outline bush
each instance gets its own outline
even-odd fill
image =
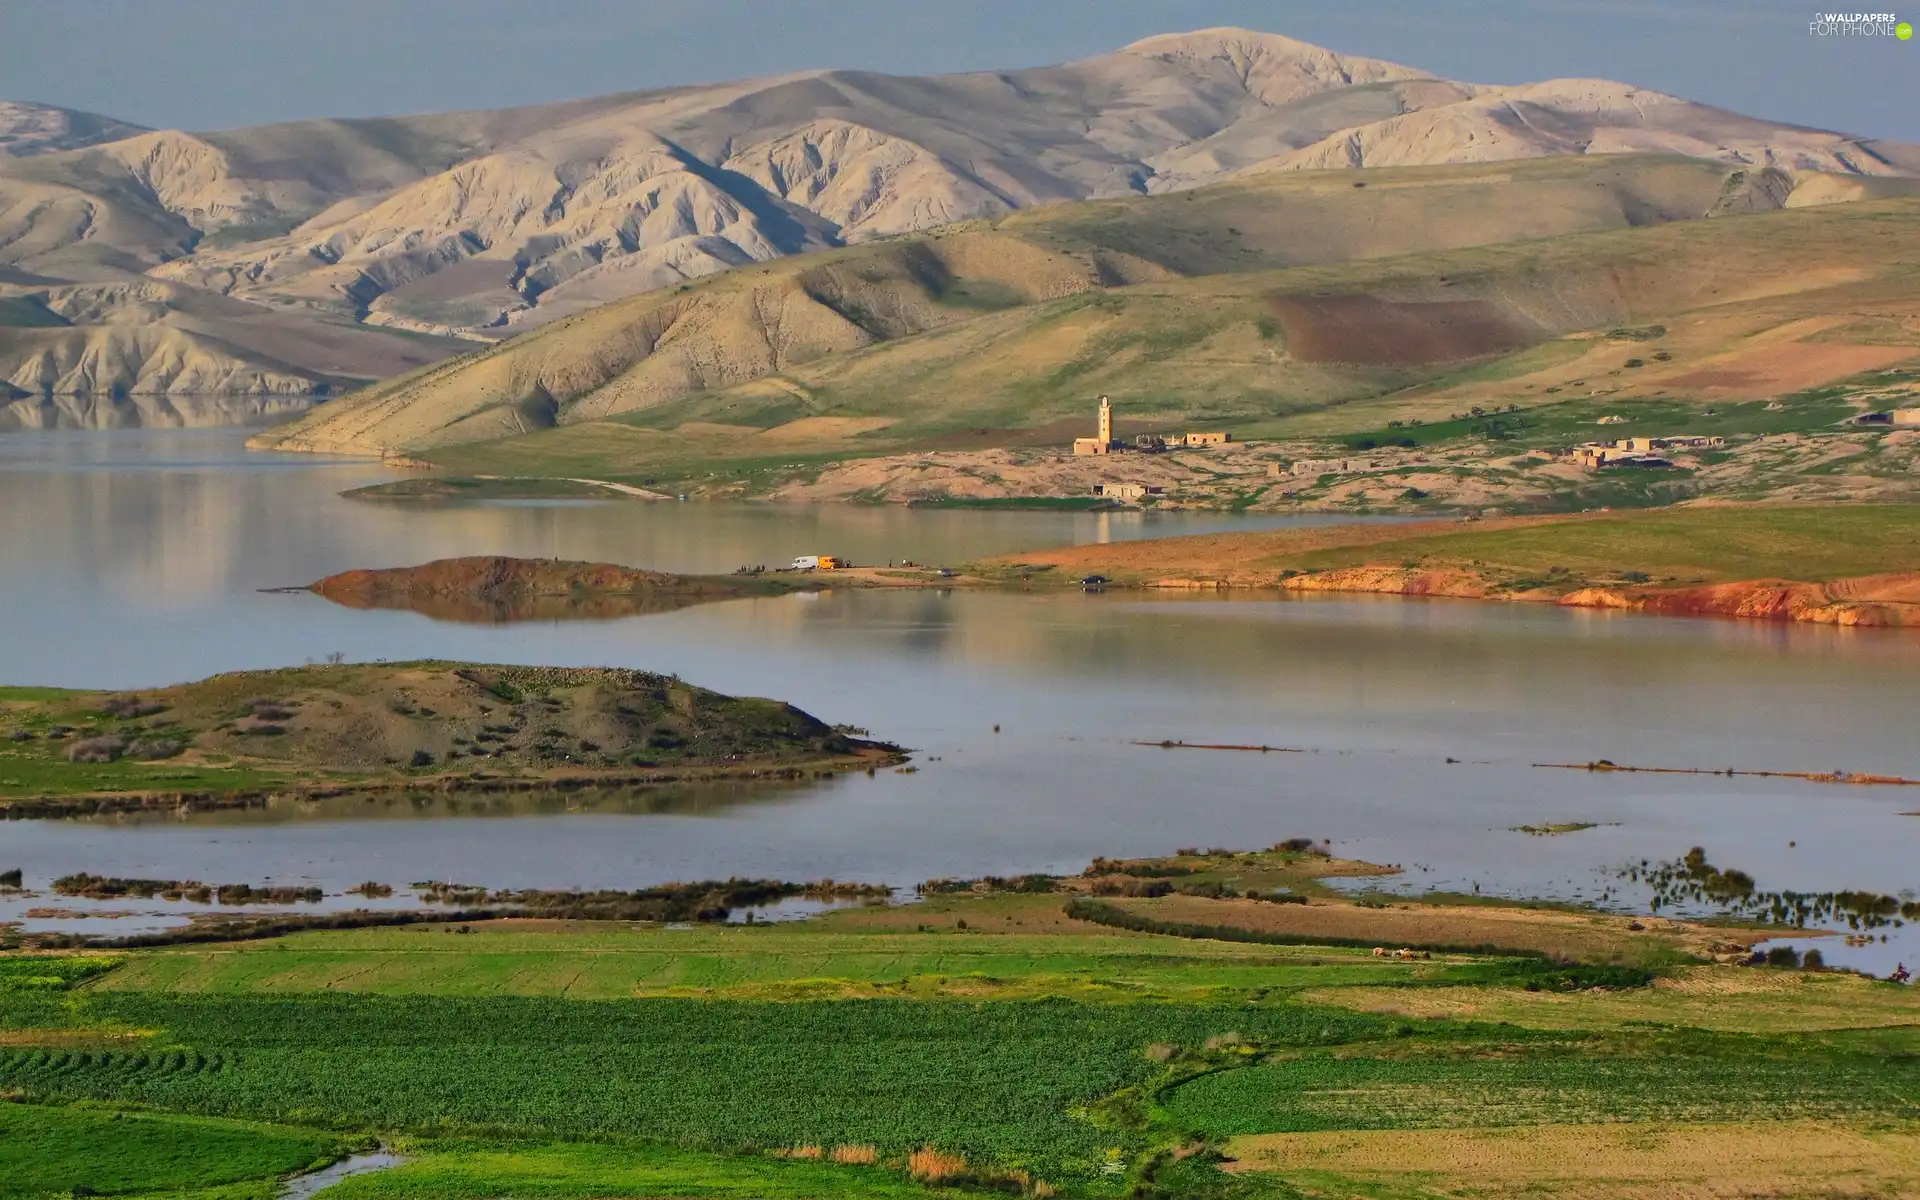
[[[67,758],[74,763],[110,763],[119,759],[127,748],[127,743],[118,737],[102,736],[75,741],[67,749]]]
[[[156,702],[143,700],[137,696],[115,696],[102,703],[100,711],[105,715],[125,719],[135,719],[153,715],[165,711],[166,706]]]
[[[1305,905],[1309,903],[1308,898],[1301,894],[1289,891],[1277,890],[1270,892],[1251,892],[1247,893],[1248,898],[1271,903]]]
[[[1825,970],[1824,958],[1820,950],[1816,948],[1810,948],[1802,956],[1800,966],[1806,970]]]
[[[1180,894],[1206,898],[1236,898],[1240,895],[1237,890],[1218,881],[1207,881],[1182,885],[1177,889]]]
[[[0,887],[19,888],[23,885],[23,871],[17,867],[0,873]]]
[[[1800,964],[1800,957],[1798,951],[1790,946],[1777,946],[1769,949],[1766,953],[1766,964],[1771,967],[1790,968],[1797,968]]]
[[[128,745],[125,751],[127,757],[147,761],[152,761],[172,758],[181,753],[186,747],[186,742],[178,738],[160,737],[137,739]]]
[[[430,752],[424,749],[416,749],[411,756],[409,765],[416,768],[430,766],[436,761],[435,756]]]
[[[247,702],[242,709],[243,715],[249,715],[261,721],[274,722],[291,719],[296,713],[283,702],[264,698],[257,698]]]
[[[35,736],[31,731],[23,728],[15,728],[9,735],[11,740],[18,742],[33,740]]]
[[[1096,895],[1129,897],[1134,898],[1153,898],[1171,894],[1174,889],[1172,884],[1165,880],[1130,879],[1104,879],[1096,882],[1093,890]]]

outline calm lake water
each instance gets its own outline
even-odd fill
[[[541,804],[300,806],[234,816],[0,823],[0,868],[22,865],[32,887],[66,871],[325,886],[438,878],[500,886],[624,886],[730,874],[911,883],[938,876],[1079,870],[1092,855],[1166,852],[1180,845],[1261,846],[1292,835],[1331,839],[1336,852],[1408,867],[1401,885],[1592,899],[1616,884],[1610,869],[1703,846],[1714,864],[1748,871],[1764,889],[1907,891],[1920,878],[1919,791],[1710,776],[1592,775],[1531,765],[1602,758],[1645,765],[1919,773],[1920,636],[1399,598],[1234,599],[953,592],[855,592],[741,601],[608,622],[471,627],[257,591],[339,571],[484,552],[594,559],[679,571],[718,571],[815,552],[939,562],[1066,542],[1151,536],[1251,525],[1235,518],[606,503],[391,507],[339,499],[339,490],[389,477],[378,465],[242,453],[233,431],[15,434],[0,442],[0,681],[129,688],[342,654],[357,660],[441,657],[553,664],[615,664],[673,672],[722,691],[775,696],[914,748],[919,769],[771,791],[733,789]],[[1920,940],[1899,929],[1888,944],[1850,950],[1827,938],[1826,958],[1879,970],[1920,957]],[[1155,748],[1160,739],[1279,745],[1304,752],[1264,755]],[[1570,820],[1600,827],[1557,837],[1528,837],[1512,827]]]

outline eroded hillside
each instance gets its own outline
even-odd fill
[[[350,396],[260,440],[274,447],[364,453],[424,452],[562,426],[501,455],[477,451],[454,458],[515,474],[593,444],[593,469],[632,471],[669,459],[868,455],[965,443],[968,433],[1042,428],[1080,416],[1092,394],[1108,393],[1136,418],[1262,423],[1442,382],[1475,364],[1510,356],[1514,376],[1576,358],[1582,330],[1698,311],[1713,329],[1696,350],[1641,374],[1638,384],[1682,377],[1728,338],[1754,337],[1813,311],[1792,297],[1844,287],[1896,289],[1910,202],[1741,217],[1748,197],[1771,186],[1767,175],[1681,159],[1621,157],[1450,168],[1266,176],[1175,195],[1056,207],[738,272],[609,305],[505,344]],[[1835,312],[1819,327],[1779,336],[1845,340],[1849,319]]]
[[[1107,55],[1051,67],[920,78],[832,70],[602,97],[532,108],[362,120],[317,120],[202,134],[142,130],[107,119],[25,104],[1,110],[0,231],[0,375],[20,394],[84,394],[107,386],[176,393],[187,387],[247,390],[374,380],[452,353],[463,339],[493,341],[618,300],[754,264],[1068,202],[1179,191],[1234,178],[1311,170],[1454,164],[1630,152],[1680,154],[1748,169],[1756,181],[1719,212],[1853,198],[1862,188],[1795,189],[1826,175],[1892,181],[1920,172],[1920,149],[1765,122],[1608,81],[1564,80],[1491,88],[1245,30],[1215,29],[1148,39]],[[183,377],[169,363],[183,351],[148,340],[38,334],[55,290],[139,279],[239,306],[248,324],[288,332],[297,319],[334,327],[326,362],[304,361],[249,338],[199,340],[192,352],[220,360]],[[1397,221],[1349,237],[1361,256],[1396,252]],[[198,334],[179,306],[120,318]],[[427,336],[400,343],[387,329]]]

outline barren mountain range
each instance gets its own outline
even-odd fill
[[[1768,173],[1746,203],[1769,207],[1864,194],[1830,179],[1920,176],[1920,148],[1761,121],[1615,82],[1572,79],[1501,88],[1440,79],[1415,69],[1328,51],[1274,35],[1220,29],[1146,39],[1108,55],[1053,67],[923,78],[826,70],[505,110],[361,120],[314,120],[202,134],[144,130],[107,118],[24,103],[0,105],[0,375],[17,397],[159,393],[307,394],[386,377],[608,302],[744,265],[1068,201],[1155,194],[1280,172],[1493,162],[1559,155],[1649,153],[1689,156]]]

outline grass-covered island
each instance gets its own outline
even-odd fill
[[[1739,965],[1763,930],[1458,897],[1411,898],[1330,888],[1329,877],[1391,874],[1390,869],[1334,860],[1301,839],[1252,853],[1191,849],[1157,859],[1097,860],[1079,875],[926,882],[916,903],[870,903],[783,925],[517,919],[319,931],[248,942],[0,955],[0,1094],[0,1198],[121,1194],[171,1200],[268,1200],[282,1177],[383,1141],[405,1157],[399,1166],[339,1182],[329,1200],[640,1197],[888,1198],[1041,1197],[1351,1198],[1911,1195],[1920,1182],[1920,997],[1910,988],[1797,964]]]
[[[628,669],[523,667],[424,661],[404,663],[340,664],[229,673],[192,683],[122,693],[0,687],[0,812],[13,816],[200,805],[245,804],[270,795],[320,796],[388,790],[489,790],[683,782],[722,778],[782,777],[892,763],[899,755],[893,747],[849,736],[778,700],[728,697],[671,677]]]

